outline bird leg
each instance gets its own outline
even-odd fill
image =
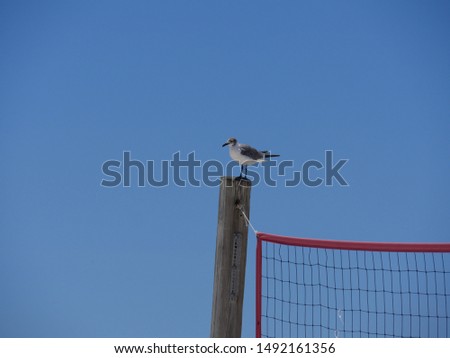
[[[248,172],[247,165],[241,165],[241,171],[239,176],[235,178],[235,180],[239,180],[243,179],[244,180],[248,180],[247,175],[247,170]]]
[[[244,167],[245,166],[241,165],[240,175],[234,179],[239,180],[243,178],[243,173]]]

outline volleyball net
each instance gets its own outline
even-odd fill
[[[450,337],[450,243],[385,243],[337,241],[294,238],[257,232],[256,285],[256,337]]]

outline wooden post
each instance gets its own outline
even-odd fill
[[[248,229],[245,218],[240,209],[249,217],[251,182],[243,179],[239,180],[232,177],[221,177],[219,204],[214,279],[213,300],[210,336],[214,338],[235,338],[241,336],[242,320],[242,312],[244,292],[247,245]]]

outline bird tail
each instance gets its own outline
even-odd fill
[[[264,153],[264,158],[280,157],[279,156],[281,155],[275,154],[271,154],[267,151],[262,151],[263,155]]]

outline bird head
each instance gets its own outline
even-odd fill
[[[233,137],[229,138],[227,142],[222,145],[222,147],[224,147],[228,145],[230,145],[234,146],[237,142],[238,141],[234,138]]]

